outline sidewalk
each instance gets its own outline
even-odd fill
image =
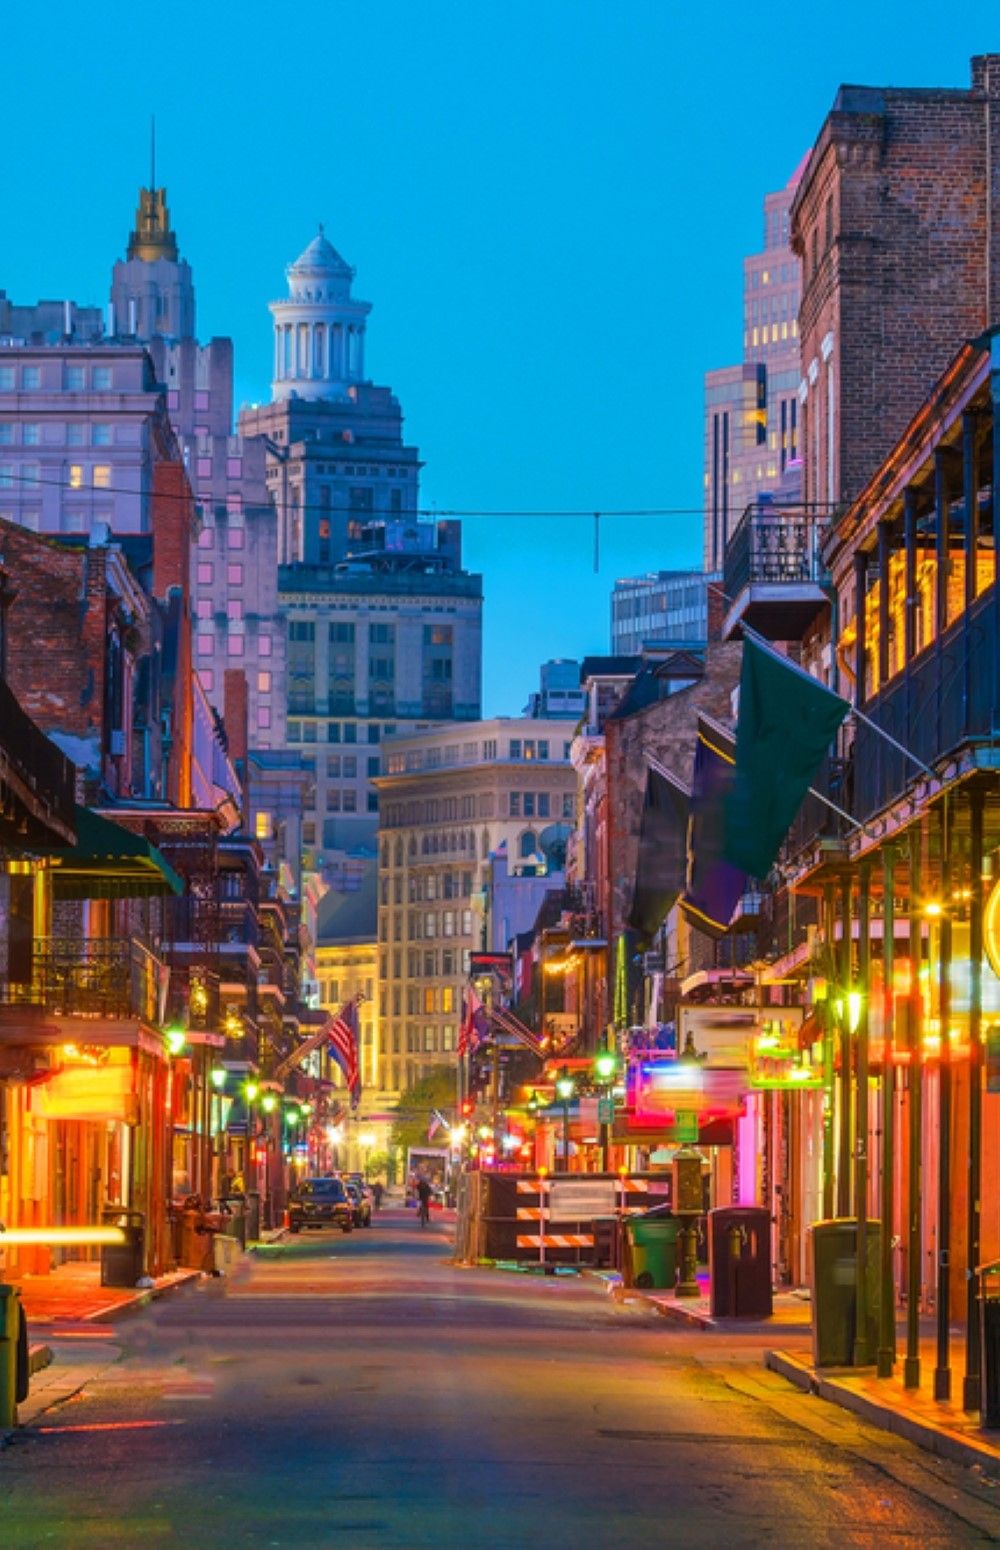
[[[13,1282],[21,1291],[22,1305],[31,1330],[57,1325],[64,1323],[97,1323],[111,1320],[130,1310],[142,1307],[166,1293],[200,1278],[200,1271],[183,1269],[160,1276],[149,1288],[116,1288],[100,1286],[100,1267],[98,1263],[71,1262],[60,1266],[47,1275],[21,1277]]]
[[[811,1302],[800,1292],[776,1292],[773,1297],[773,1315],[765,1319],[743,1318],[720,1318],[712,1316],[708,1275],[699,1273],[698,1280],[701,1289],[699,1297],[679,1298],[672,1292],[625,1287],[619,1274],[612,1272],[602,1272],[603,1278],[609,1281],[609,1294],[617,1301],[641,1301],[651,1306],[662,1316],[676,1323],[706,1331],[754,1334],[808,1334],[811,1330]]]
[[[921,1341],[921,1385],[916,1391],[904,1388],[902,1378],[905,1341],[897,1341],[896,1369],[893,1378],[879,1379],[873,1369],[815,1368],[810,1353],[769,1350],[765,1355],[765,1365],[803,1390],[848,1410],[876,1426],[948,1460],[987,1471],[995,1478],[1000,1476],[1000,1433],[981,1430],[978,1412],[966,1412],[961,1408],[964,1371],[964,1335],[956,1330],[951,1339],[951,1402],[936,1401],[933,1396],[933,1379],[937,1348],[932,1338]]]

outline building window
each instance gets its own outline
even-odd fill
[[[111,469],[110,465],[97,464],[93,468],[93,473],[92,477],[93,487],[99,489],[108,489],[111,485]]]
[[[258,709],[257,718],[258,727],[261,729],[269,729],[271,725],[271,711],[269,707],[263,706]]]
[[[263,634],[258,637],[258,655],[261,657],[270,657],[272,654],[272,640],[270,635]]]
[[[70,489],[78,490],[82,488],[83,484],[83,466],[78,464],[70,464],[68,474],[68,485]]]
[[[243,550],[245,542],[245,532],[243,528],[230,525],[228,532],[227,543],[229,549],[234,550]]]
[[[521,816],[521,794],[518,792],[509,792],[509,816],[513,817],[517,817]]]
[[[112,369],[109,367],[94,367],[92,374],[92,385],[95,390],[109,390],[112,386]]]
[[[258,811],[255,817],[255,837],[262,840],[270,839],[272,835],[271,815],[265,811]]]
[[[196,568],[196,577],[199,585],[209,586],[213,583],[214,577],[214,568],[212,564],[208,562],[199,562]]]
[[[22,372],[21,383],[22,389],[29,390],[39,389],[40,383],[40,369],[37,367],[23,367]]]
[[[112,442],[112,427],[108,422],[93,423],[91,430],[91,441],[93,446],[110,446]]]
[[[378,793],[374,791],[370,791],[367,795],[367,811],[370,813],[378,813]]]
[[[212,692],[214,688],[214,672],[209,669],[200,669],[199,676],[204,691],[208,694]]]
[[[231,563],[227,565],[227,582],[229,585],[240,586],[243,582],[243,565],[240,563]]]
[[[522,745],[520,739],[511,739],[509,746],[509,756],[511,760],[519,760],[522,756]]]
[[[39,423],[35,422],[24,423],[22,429],[22,440],[24,445],[39,445],[41,441],[41,427]]]
[[[227,656],[234,658],[242,658],[244,655],[244,636],[230,633],[227,642]]]
[[[343,792],[343,811],[352,813],[357,811],[357,792],[351,789],[348,789]]]
[[[357,776],[357,760],[356,756],[350,755],[345,755],[343,759],[343,774],[345,779],[355,779]]]
[[[270,671],[259,671],[257,677],[257,688],[259,693],[266,693],[270,692],[272,684]]]
[[[64,374],[64,388],[69,391],[82,391],[85,386],[85,372],[83,367],[75,366],[66,366]]]
[[[214,649],[214,636],[209,634],[199,634],[197,638],[197,650],[199,656],[212,656]]]

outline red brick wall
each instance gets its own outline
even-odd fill
[[[195,505],[186,472],[180,461],[162,461],[154,464],[151,508],[153,541],[153,594],[162,603],[170,589],[179,587],[182,597],[178,651],[177,675],[173,688],[173,722],[174,750],[171,760],[168,799],[181,807],[189,807],[192,799],[192,766],[194,742],[194,716],[192,680],[194,670],[190,586],[190,557],[195,518]]]
[[[1000,148],[991,118],[1000,120],[1000,55],[973,61],[973,90],[930,91],[843,89],[843,101],[825,120],[792,207],[792,243],[804,266],[800,332],[802,376],[810,382],[804,417],[805,499],[812,502],[841,501],[855,496],[923,402],[934,381],[963,342],[1000,318]],[[830,402],[828,368],[832,368],[833,442],[832,476],[828,451]],[[822,343],[832,335],[832,352],[824,359]],[[987,201],[987,181],[993,185],[993,205]]]
[[[0,521],[0,549],[18,595],[8,614],[7,671],[9,682],[25,710],[47,734],[58,734],[66,753],[95,777],[99,774],[104,731],[107,610],[106,550],[57,544],[13,524]]]

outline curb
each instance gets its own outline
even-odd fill
[[[51,1347],[46,1344],[32,1344],[29,1349],[29,1376],[33,1376],[50,1365],[53,1360],[53,1353]]]
[[[190,1285],[202,1278],[202,1271],[191,1269],[182,1274],[165,1286],[148,1288],[140,1291],[126,1301],[110,1304],[82,1316],[80,1322],[111,1323],[121,1316],[130,1314],[146,1307],[152,1302]]]
[[[822,1376],[806,1362],[788,1352],[775,1350],[765,1353],[764,1366],[803,1391],[848,1410],[875,1427],[893,1434],[941,1458],[963,1466],[988,1466],[993,1470],[1000,1468],[1000,1449],[957,1432],[945,1426],[935,1426],[867,1395],[859,1394],[834,1378]]]

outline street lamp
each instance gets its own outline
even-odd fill
[[[563,1128],[562,1171],[569,1171],[568,1163],[569,1125],[569,1104],[575,1093],[575,1082],[565,1066],[556,1081],[555,1085],[557,1095],[563,1105]]]
[[[610,1137],[610,1124],[607,1114],[607,1108],[617,1068],[617,1058],[614,1051],[606,1049],[598,1052],[594,1058],[593,1067],[594,1079],[599,1091],[599,1122],[601,1149],[601,1164],[602,1172],[609,1171]]]

